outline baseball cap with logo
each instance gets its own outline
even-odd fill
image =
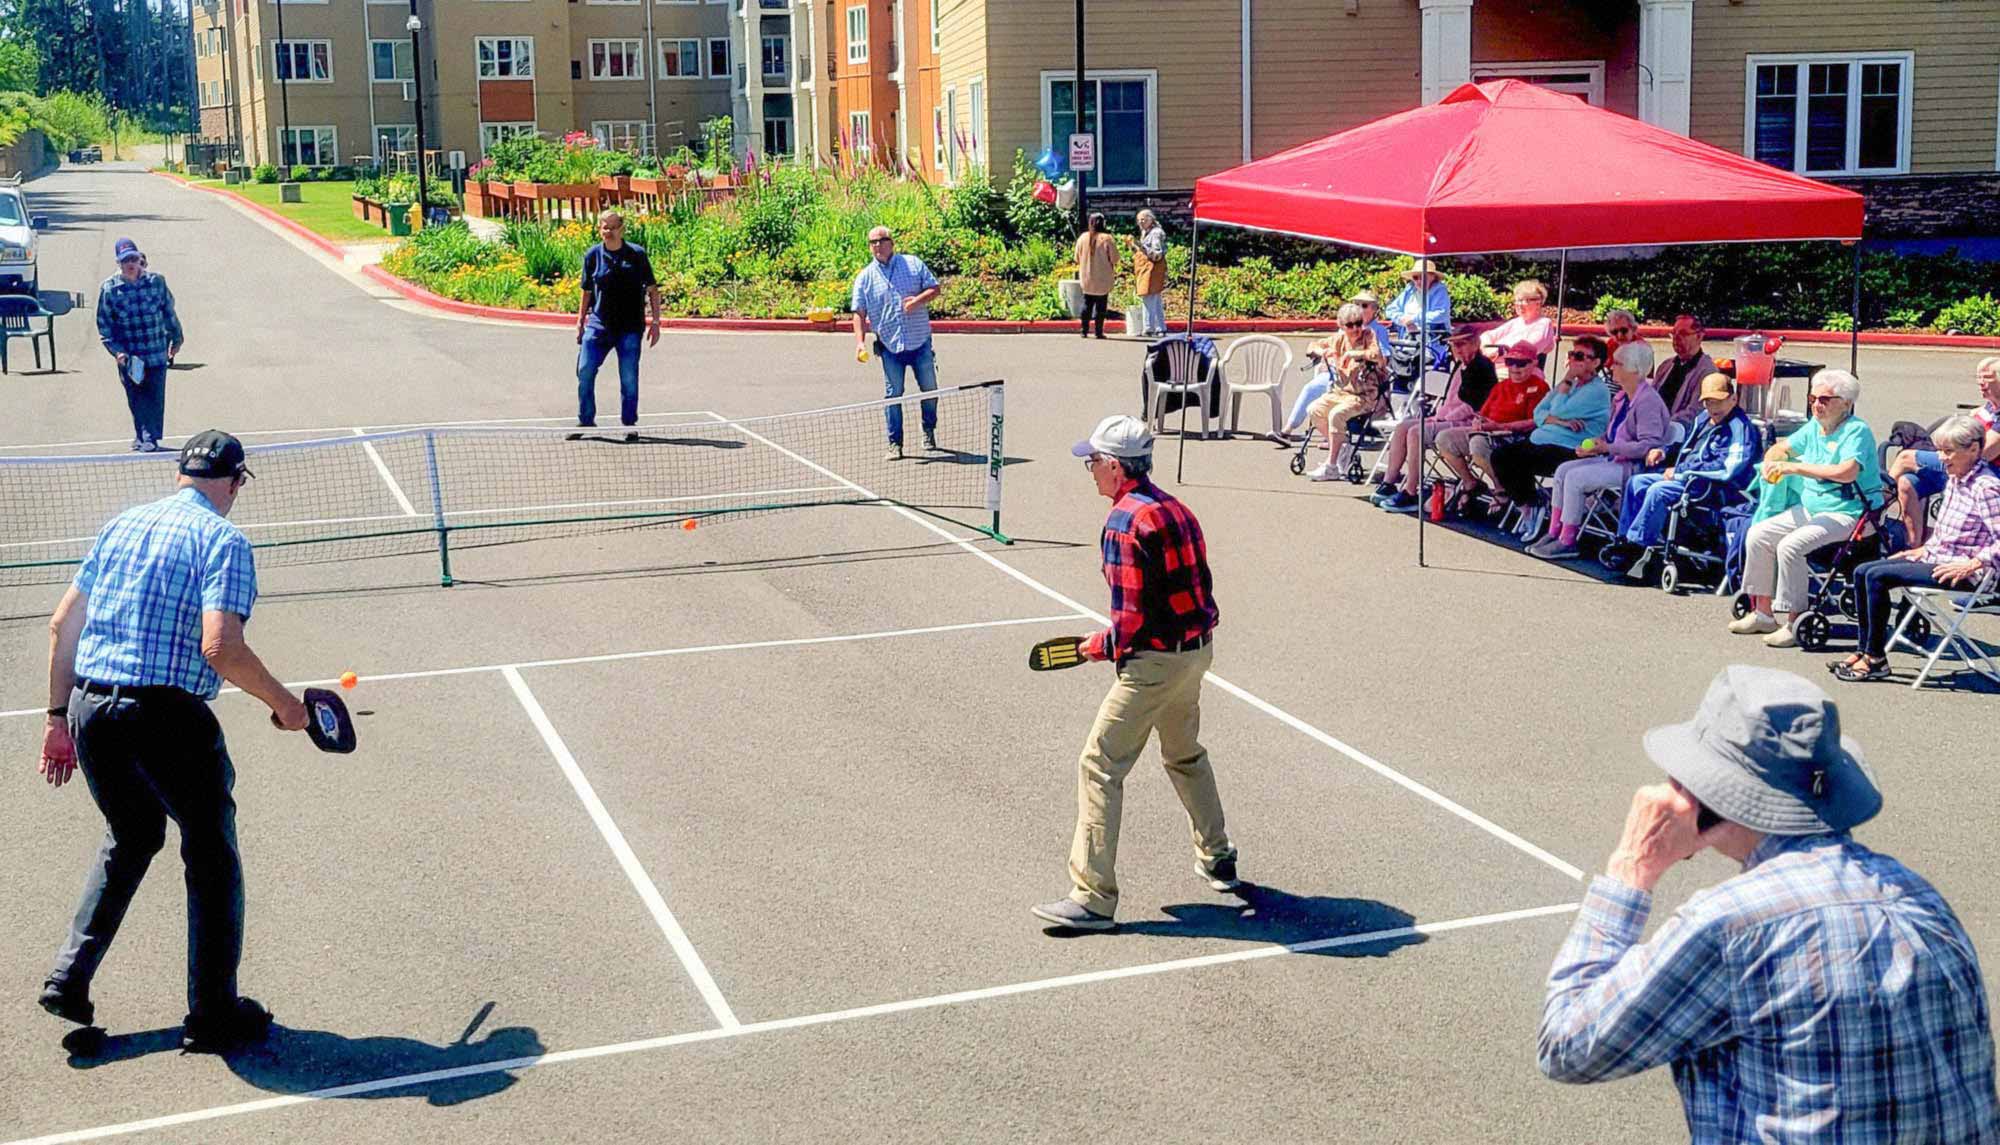
[[[238,475],[255,476],[246,468],[244,447],[237,438],[223,431],[211,429],[203,431],[188,439],[181,451],[179,459],[179,472],[183,475],[200,478],[230,478]]]
[[[114,260],[121,263],[130,259],[143,259],[144,255],[134,240],[127,238],[121,238],[114,244]]]
[[[1086,457],[1096,454],[1127,458],[1149,457],[1153,448],[1153,437],[1143,421],[1130,415],[1112,415],[1102,420],[1087,440],[1075,444],[1072,449],[1073,456]]]

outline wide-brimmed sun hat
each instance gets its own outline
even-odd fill
[[[1714,677],[1693,720],[1651,729],[1642,740],[1647,754],[1688,792],[1722,818],[1770,835],[1793,836],[1845,831],[1874,817],[1882,807],[1882,796],[1855,740],[1842,734],[1837,704],[1817,686],[1792,672],[1733,664]]]

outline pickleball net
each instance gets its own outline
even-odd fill
[[[1004,384],[996,381],[885,400],[741,419],[708,413],[671,424],[597,428],[437,427],[246,447],[247,465],[254,475],[230,516],[257,548],[259,567],[437,553],[441,583],[451,584],[453,555],[468,549],[595,534],[701,528],[782,512],[840,505],[894,505],[953,522],[1004,542],[1000,528]],[[119,512],[170,494],[176,482],[175,453],[0,458],[0,585],[58,583],[69,578],[103,525]],[[903,410],[905,456],[889,459],[884,414],[893,406]],[[936,451],[923,448],[922,404],[936,408]]]

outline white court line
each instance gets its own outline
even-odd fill
[[[550,1053],[380,1079],[313,1091],[14,1141],[4,1145],[64,1145],[227,1118],[327,1100],[354,1097],[496,1073],[653,1051],[674,1047],[932,1009],[1110,981],[1443,934],[1472,928],[1574,913],[1577,902],[1546,906],[1283,945],[1259,946],[1216,954],[1041,979],[853,1008]]]
[[[735,1029],[741,1025],[692,943],[576,761],[517,669],[510,666],[500,670],[633,886],[659,926],[689,976],[723,1030]]]
[[[1582,882],[1586,876],[1581,869],[1475,813],[1433,789],[1409,777],[1210,671],[1205,678],[1220,688],[1373,771],[1569,877]],[[1026,586],[1100,624],[1108,625],[1111,621],[1058,590],[1001,561],[986,550],[959,538],[917,513],[900,505],[888,504],[891,509],[990,564]],[[880,499],[876,493],[712,410],[707,414],[802,464],[873,499]]]
[[[896,638],[1082,620],[1078,615],[1066,614],[937,625],[895,630],[644,650],[570,657],[362,675],[363,682],[381,682],[486,673],[510,669],[538,669],[710,653],[870,641]],[[44,715],[44,707],[0,711],[0,719]],[[284,686],[294,689],[335,684],[335,678],[288,682]],[[241,691],[234,688],[223,688],[221,694],[233,694]]]
[[[525,425],[572,422],[574,418],[570,416],[501,418],[383,424],[358,427],[344,426],[328,426],[265,430],[231,431],[239,439],[304,434],[318,436],[352,430],[372,433],[404,429]],[[129,439],[96,439],[66,442],[0,445],[0,452],[25,451],[104,445],[129,445]],[[639,427],[657,423],[657,419],[709,413],[703,410],[668,410],[641,415]]]
[[[417,511],[371,442],[363,442],[362,448],[390,490],[405,516],[412,517],[418,516]],[[367,437],[367,431],[361,427],[353,427],[353,434],[358,437]]]

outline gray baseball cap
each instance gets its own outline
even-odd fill
[[[1793,672],[1734,664],[1716,675],[1692,721],[1650,729],[1642,742],[1652,760],[1718,816],[1767,834],[1789,836],[1845,831],[1874,817],[1882,807],[1882,796],[1855,740],[1841,733],[1838,706],[1818,687]]]

